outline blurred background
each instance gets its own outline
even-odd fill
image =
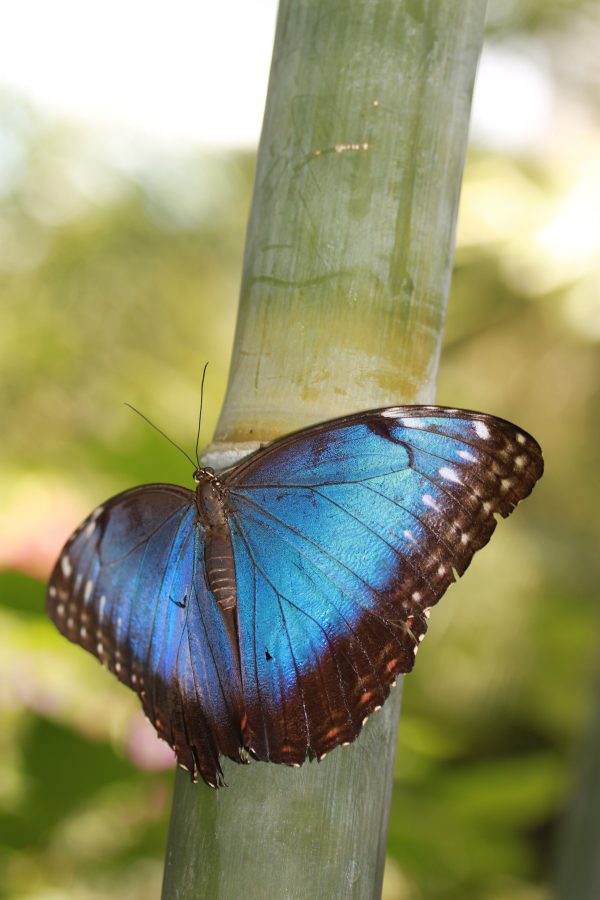
[[[90,508],[117,491],[144,481],[189,482],[188,463],[122,405],[134,403],[186,448],[193,443],[202,364],[211,360],[205,399],[205,439],[211,435],[223,396],[234,330],[242,250],[276,14],[276,0],[215,4],[186,0],[165,3],[22,0],[3,9],[0,43],[0,609],[0,895],[31,900],[126,900],[159,895],[173,776],[171,754],[145,722],[135,699],[84,652],[64,641],[44,616],[44,579],[65,538]],[[465,578],[436,610],[415,672],[405,684],[384,893],[386,900],[449,898],[544,900],[549,897],[564,819],[578,780],[598,687],[598,468],[600,357],[600,10],[584,0],[492,0],[474,105],[472,137],[461,201],[455,269],[439,382],[438,402],[483,409],[516,421],[538,438],[546,453],[547,473],[532,497],[477,558]]]

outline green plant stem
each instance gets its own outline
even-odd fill
[[[556,900],[596,900],[600,895],[600,735],[600,703],[597,703],[592,724],[580,749],[577,770],[579,774],[578,782],[571,798],[557,847],[556,880]]]
[[[212,465],[226,465],[260,442],[311,422],[379,405],[432,401],[452,262],[456,214],[467,138],[471,92],[483,33],[485,0],[467,0],[459,6],[429,0],[281,0],[244,266],[239,316],[227,396],[209,457]],[[374,898],[380,895],[400,696],[399,686],[352,746],[335,750],[323,763],[307,763],[299,770],[256,763],[249,767],[223,766],[229,787],[215,794],[178,773],[165,871],[164,898]]]

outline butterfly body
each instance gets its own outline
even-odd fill
[[[226,501],[222,486],[211,469],[201,468],[194,473],[194,479],[197,485],[196,492],[196,504],[204,546],[204,572],[207,584],[221,608],[232,610],[237,606],[237,585],[235,575],[235,564],[226,508]]]
[[[220,475],[201,467],[194,473],[195,492],[175,485],[146,485],[118,495],[90,515],[68,541],[52,573],[48,591],[48,611],[63,634],[92,652],[140,696],[145,711],[160,735],[174,747],[179,761],[214,787],[222,782],[219,754],[247,763],[249,757],[296,766],[355,739],[369,715],[382,706],[398,674],[411,671],[418,645],[427,630],[427,613],[495,530],[496,514],[506,516],[531,490],[543,467],[540,449],[532,438],[508,422],[478,413],[434,407],[396,407],[344,417],[281,438]]]

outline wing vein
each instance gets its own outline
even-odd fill
[[[315,568],[351,603],[360,609],[362,614],[369,616],[379,621],[397,642],[400,648],[403,648],[394,632],[388,627],[392,624],[398,624],[403,622],[402,617],[396,622],[384,617],[374,610],[364,606],[351,594],[334,579],[332,575],[310,558],[304,551],[292,544],[275,528],[259,521],[262,526],[270,530]],[[234,513],[231,514],[236,517],[236,523],[255,567],[259,570],[267,582],[275,590],[270,581],[257,561],[243,533],[243,529]],[[345,618],[336,604],[330,599],[329,604],[334,608],[340,617]],[[370,661],[370,656],[357,635],[356,636],[365,655]],[[351,570],[346,567],[332,556],[334,562],[354,574]],[[272,519],[279,524],[283,524],[277,518],[271,515]],[[370,590],[376,593],[375,589],[363,582]],[[328,556],[316,543],[314,546]],[[376,670],[373,670],[375,677],[379,680]],[[294,605],[286,596],[286,601]]]

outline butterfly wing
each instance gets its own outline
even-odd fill
[[[145,712],[161,736],[175,749],[178,759],[195,775],[198,770],[206,781],[215,787],[221,780],[218,751],[239,760],[241,701],[237,640],[225,624],[213,596],[206,587],[201,538],[193,492],[173,485],[146,485],[118,495],[93,512],[74,533],[63,550],[50,579],[47,599],[49,615],[63,634],[95,655],[121,680],[140,695]]]
[[[246,713],[245,742],[258,758],[297,765],[308,755],[318,757],[356,737],[369,714],[383,704],[397,675],[411,670],[419,640],[425,635],[427,609],[436,603],[457,575],[463,574],[476,551],[488,541],[496,525],[496,515],[506,516],[532,489],[543,470],[541,451],[534,439],[508,422],[477,413],[433,407],[401,407],[360,414],[317,426],[274,442],[228,473],[225,482],[239,589],[239,638]]]

